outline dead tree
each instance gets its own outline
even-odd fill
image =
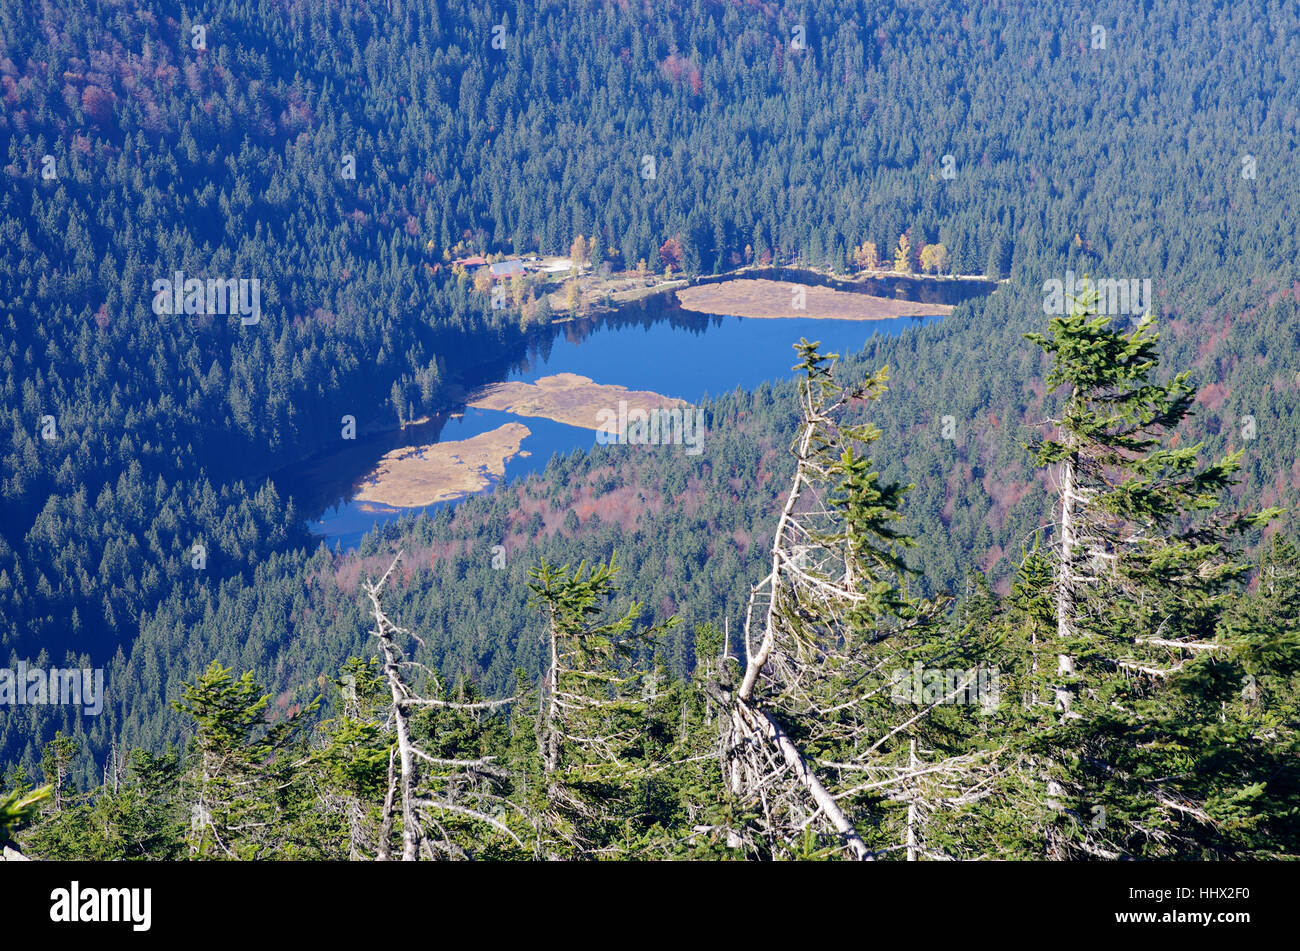
[[[876,400],[885,390],[887,368],[851,387],[842,387],[832,379],[832,362],[805,340],[799,344],[803,421],[794,449],[797,467],[775,528],[768,575],[752,590],[744,627],[745,669],[736,687],[722,686],[727,702],[722,756],[728,789],[755,818],[751,828],[729,836],[760,855],[791,855],[810,830],[855,860],[873,857],[846,804],[853,791],[839,776],[889,752],[903,738],[883,727],[878,711],[890,667],[899,664],[897,640],[920,629],[937,611],[939,605],[910,598],[901,581],[907,570],[898,551],[911,541],[893,528],[905,486],[881,482],[858,448],[880,437],[875,426],[845,424],[842,417],[855,402]],[[829,768],[809,758],[791,734],[803,736],[802,746],[840,751]]]
[[[911,738],[902,757],[905,761],[898,764],[861,762],[851,763],[819,761],[819,765],[856,777],[854,784],[838,788],[837,799],[848,800],[865,795],[882,796],[894,802],[906,805],[906,814],[901,830],[902,843],[873,849],[876,858],[903,851],[908,862],[926,859],[946,861],[976,857],[971,854],[950,854],[930,841],[929,831],[933,817],[940,812],[956,813],[999,792],[997,782],[1006,772],[999,760],[1003,750],[984,750],[948,757],[931,762],[923,758],[929,751],[919,750],[916,739]]]
[[[474,702],[460,702],[415,694],[406,677],[411,670],[422,672],[436,690],[438,676],[426,666],[407,658],[397,639],[404,635],[422,643],[412,632],[393,623],[382,606],[382,592],[403,554],[399,552],[378,582],[367,581],[362,586],[370,599],[382,671],[391,697],[386,724],[393,731],[395,742],[390,756],[387,788],[377,860],[388,860],[394,818],[399,806],[402,820],[402,861],[416,861],[422,853],[430,858],[466,856],[442,823],[447,816],[465,817],[496,830],[521,847],[522,842],[511,828],[486,810],[510,808],[509,800],[493,791],[493,783],[509,775],[489,757],[467,759],[432,757],[412,739],[410,720],[412,712],[426,707],[482,712],[498,709],[512,702],[514,698]]]

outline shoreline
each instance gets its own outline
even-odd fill
[[[677,292],[677,304],[685,310],[704,314],[778,320],[791,318],[865,321],[883,320],[904,317],[946,316],[954,309],[952,305],[900,299],[830,287],[759,278],[742,278],[696,285]]]
[[[611,304],[599,303],[585,307],[577,313],[556,313],[546,325],[529,327],[516,343],[500,349],[495,355],[464,366],[446,385],[436,408],[402,425],[394,423],[363,430],[350,452],[356,452],[362,445],[379,442],[411,427],[426,425],[464,412],[484,389],[502,385],[504,380],[467,386],[464,381],[475,369],[486,367],[559,331],[566,325],[585,320],[597,320],[651,298],[684,290],[735,282],[771,280],[771,276],[789,275],[783,287],[788,308],[790,285],[802,283],[798,278],[824,283],[803,283],[810,296],[819,288],[864,297],[889,304],[904,303],[923,308],[916,316],[948,315],[953,305],[927,304],[869,295],[858,288],[873,281],[909,281],[921,284],[987,283],[994,289],[998,283],[976,275],[922,275],[883,271],[863,271],[850,275],[837,275],[829,270],[800,265],[746,265],[726,272],[662,280],[648,287],[625,290]],[[266,475],[274,481],[288,470],[320,466],[337,454],[338,449],[326,449]],[[354,487],[372,479],[388,454],[412,449],[408,447],[378,453],[367,469],[356,477]],[[353,489],[346,501],[385,504],[397,509],[418,510],[427,506],[420,504],[403,505],[362,498],[366,491]],[[820,319],[877,320],[909,314],[882,314],[868,318],[826,314]],[[753,319],[780,319],[784,317],[818,317],[812,312],[787,312]],[[719,316],[712,311],[696,310],[677,300],[682,309],[698,316]],[[490,488],[491,481],[475,490],[456,494],[458,500]],[[302,516],[303,526],[320,517],[321,512]],[[288,495],[298,495],[291,486],[285,486]],[[508,457],[523,453],[522,447]]]

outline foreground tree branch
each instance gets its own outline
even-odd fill
[[[410,709],[422,707],[473,712],[492,710],[510,703],[514,698],[497,701],[465,702],[417,696],[407,683],[402,671],[411,666],[396,638],[411,633],[395,624],[388,616],[382,604],[383,591],[403,555],[399,551],[380,580],[363,582],[363,589],[370,600],[382,672],[390,697],[387,720],[391,724],[395,738],[397,771],[390,757],[388,787],[383,811],[381,840],[377,858],[387,860],[395,810],[399,801],[402,821],[402,861],[417,861],[423,847],[427,855],[466,856],[465,849],[457,843],[437,816],[442,813],[468,818],[502,833],[522,848],[522,842],[508,826],[487,811],[493,804],[504,805],[505,799],[465,780],[490,780],[504,776],[491,757],[450,758],[433,755],[420,748],[412,737]],[[459,790],[471,804],[451,801],[451,790]],[[429,827],[437,832],[436,840],[430,838]],[[427,766],[422,775],[419,763]]]
[[[878,399],[885,389],[887,369],[849,388],[832,380],[832,360],[804,339],[799,345],[803,422],[794,446],[795,472],[776,524],[768,574],[752,591],[745,622],[746,660],[739,682],[727,697],[723,751],[728,790],[752,812],[765,855],[798,855],[809,832],[823,837],[845,856],[860,860],[872,858],[852,807],[803,751],[810,745],[843,751],[835,759],[861,766],[892,736],[880,717],[866,714],[865,700],[879,695],[893,650],[889,642],[921,629],[938,607],[909,598],[901,582],[907,570],[898,552],[911,541],[893,527],[906,486],[882,483],[858,448],[880,436],[875,426],[846,424],[842,417],[854,404]],[[751,842],[755,837],[738,832],[734,839]],[[791,739],[797,724],[800,744]]]

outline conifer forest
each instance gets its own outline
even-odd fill
[[[107,862],[659,861],[1272,862],[1300,857],[1300,5],[1278,1],[841,0],[0,0],[0,846],[6,863]],[[61,920],[97,921],[74,884]]]

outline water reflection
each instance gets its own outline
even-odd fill
[[[708,315],[681,309],[672,293],[660,293],[590,316],[556,322],[534,332],[526,343],[463,371],[459,383],[465,400],[485,384],[514,380],[529,382],[560,372],[576,373],[602,383],[647,390],[693,402],[740,387],[751,390],[766,381],[789,378],[792,361],[791,343],[802,336],[823,341],[825,352],[858,353],[873,333],[891,334],[941,317],[905,317],[868,321],[802,318],[758,319]],[[530,429],[521,453],[506,465],[507,480],[544,468],[554,453],[592,447],[594,432],[548,420],[457,405],[404,429],[362,437],[340,449],[281,471],[274,477],[283,492],[292,495],[314,531],[330,540],[353,546],[370,526],[413,511],[353,501],[354,493],[382,456],[395,448],[470,438],[514,420]],[[743,277],[816,284],[840,290],[951,306],[989,292],[997,285],[982,281],[887,278],[848,282],[792,269],[766,269],[747,272]],[[733,277],[704,278],[698,283],[712,283]]]

